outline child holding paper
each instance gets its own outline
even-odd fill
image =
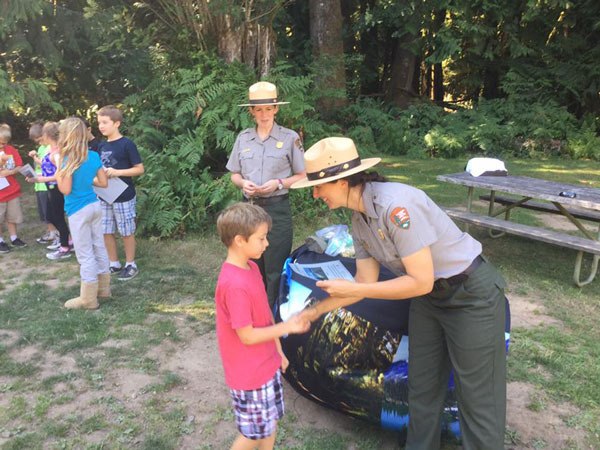
[[[98,309],[98,297],[111,297],[110,284],[109,261],[104,242],[102,223],[102,208],[92,186],[107,187],[108,179],[97,153],[88,150],[87,129],[83,121],[75,117],[71,117],[62,121],[60,128],[59,146],[60,150],[60,168],[56,174],[58,188],[65,197],[65,210],[68,216],[77,259],[80,264],[81,283],[79,296],[66,302],[64,306],[70,309]]]
[[[49,202],[48,207],[48,219],[58,231],[60,235],[60,241],[57,246],[50,245],[48,248],[55,251],[46,254],[46,257],[51,260],[56,260],[65,259],[71,257],[71,248],[69,240],[69,230],[64,213],[64,196],[57,187],[56,172],[58,166],[59,150],[58,142],[59,134],[59,127],[57,122],[48,122],[43,126],[41,143],[51,146],[48,152],[42,159],[41,162],[42,175],[31,178],[27,178],[27,182],[34,183],[45,182],[48,189]]]
[[[248,203],[237,203],[224,210],[217,220],[217,230],[221,240],[227,248],[227,257],[221,268],[215,292],[216,312],[216,326],[219,348],[227,384],[229,388],[239,433],[230,450],[255,449],[269,450],[274,447],[277,424],[284,412],[283,388],[281,378],[289,363],[282,351],[279,338],[290,333],[305,333],[310,327],[310,323],[296,315],[283,322],[274,324],[260,270],[253,260],[261,257],[268,245],[267,235],[273,219],[259,206]]]
[[[47,245],[58,239],[58,232],[48,219],[48,189],[45,183],[34,183],[34,189],[36,194],[36,198],[39,217],[42,222],[46,224],[47,230],[43,235],[36,239],[38,243]],[[35,171],[36,175],[42,175],[41,165],[42,159],[48,152],[50,147],[41,143],[42,137],[43,121],[36,121],[29,127],[29,138],[38,145],[37,150],[32,150],[27,154],[34,160]]]
[[[19,172],[22,165],[22,160],[18,152],[15,148],[8,144],[11,138],[11,130],[9,125],[5,124],[0,124],[0,152],[4,155],[3,159],[4,163],[0,164],[0,253],[6,253],[10,252],[10,248],[1,235],[2,229],[2,224],[6,222],[10,236],[10,240],[13,247],[18,248],[26,247],[27,244],[17,237],[17,224],[23,223],[23,216],[20,201],[21,191],[20,186],[14,175]]]
[[[110,272],[117,274],[119,281],[126,281],[135,277],[140,272],[135,261],[136,243],[135,239],[136,221],[136,195],[133,177],[139,176],[144,173],[144,166],[136,145],[129,139],[121,135],[119,128],[123,119],[122,112],[112,104],[101,108],[97,111],[99,130],[108,140],[100,143],[99,149],[100,157],[109,179],[118,177],[129,186],[112,204],[101,200],[103,211],[104,241],[110,260]],[[125,267],[121,268],[118,256],[115,235],[117,229],[122,238],[125,252]]]

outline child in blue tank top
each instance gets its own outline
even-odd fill
[[[107,187],[108,180],[97,153],[88,151],[87,128],[81,119],[72,117],[63,120],[60,126],[59,146],[60,150],[60,162],[56,177],[59,189],[65,196],[65,207],[80,269],[81,282],[80,296],[66,302],[64,307],[72,309],[98,309],[98,297],[110,297],[110,280],[108,255],[104,244],[102,224],[102,209],[92,186]]]

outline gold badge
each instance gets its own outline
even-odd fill
[[[380,229],[378,229],[378,233],[381,240],[385,240],[385,236],[384,232]]]
[[[282,148],[284,143],[281,141],[279,141],[276,143],[276,147],[279,149],[281,149]]]

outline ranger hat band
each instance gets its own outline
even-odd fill
[[[248,106],[271,105],[287,104],[290,102],[279,102],[277,98],[277,89],[274,84],[267,82],[258,82],[249,87],[249,103],[237,105],[240,106]]]
[[[352,139],[341,137],[331,137],[320,140],[305,152],[304,158],[307,175],[306,177],[294,183],[290,188],[294,189],[313,186],[330,182],[365,170],[379,163],[382,158],[373,158],[361,159],[358,154],[356,147]]]

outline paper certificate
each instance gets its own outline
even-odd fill
[[[1,190],[9,186],[9,184],[8,180],[4,177],[0,177],[0,190]]]
[[[27,178],[32,178],[36,177],[36,174],[34,170],[30,164],[26,164],[20,168],[19,171],[21,174]]]
[[[343,264],[339,261],[328,261],[330,262],[325,262],[313,264],[305,264],[293,263],[289,264],[290,268],[299,274],[306,277],[316,280],[347,279],[345,280],[354,281],[353,277]]]
[[[128,185],[118,177],[113,178],[108,178],[108,186],[105,188],[94,186],[93,188],[97,195],[104,201],[111,204],[127,189]]]

